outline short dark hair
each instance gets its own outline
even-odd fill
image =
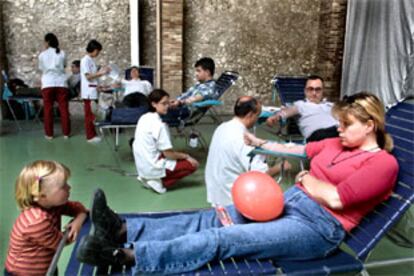
[[[150,112],[154,112],[156,111],[154,107],[153,108],[152,103],[159,103],[162,99],[162,98],[166,96],[169,97],[169,95],[165,90],[161,89],[155,89],[148,95],[149,105],[149,110]]]
[[[72,65],[75,65],[76,67],[80,67],[80,60],[74,60],[73,62],[72,60]]]
[[[258,101],[258,100],[253,97],[247,96],[242,96],[237,99],[234,108],[234,114],[238,117],[242,118],[246,116],[247,114],[251,112],[256,113],[259,111],[259,107],[260,105]]]
[[[320,76],[318,75],[310,75],[307,77],[307,81],[312,80],[319,80],[323,83],[324,83],[324,79]]]
[[[56,49],[56,52],[57,54],[60,53],[59,44],[59,42],[55,34],[51,33],[47,33],[44,38],[45,42],[47,42],[49,47]]]
[[[211,76],[214,76],[215,70],[215,63],[213,59],[209,57],[204,57],[200,59],[195,63],[194,67],[198,67],[200,66],[203,70],[207,70],[210,72]]]
[[[92,53],[93,51],[97,50],[101,51],[102,50],[102,46],[97,40],[93,39],[91,40],[90,40],[86,48],[86,50],[88,53]]]

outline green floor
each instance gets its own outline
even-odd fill
[[[134,173],[134,163],[127,144],[127,139],[131,136],[131,132],[125,131],[121,134],[120,148],[116,154],[111,150],[112,140],[108,139],[97,145],[87,143],[83,134],[82,122],[74,119],[73,126],[73,136],[68,140],[64,140],[60,133],[59,123],[54,132],[59,136],[51,141],[44,139],[41,125],[31,122],[23,122],[24,131],[18,131],[14,123],[9,121],[0,121],[0,256],[0,265],[3,267],[8,245],[8,237],[13,223],[19,213],[14,200],[14,182],[22,167],[29,162],[39,159],[48,159],[60,161],[68,166],[72,172],[72,176],[69,181],[72,187],[71,199],[79,201],[88,206],[92,192],[97,187],[101,187],[106,193],[110,204],[113,209],[121,213],[147,211],[154,211],[208,207],[203,176],[206,156],[206,152],[200,149],[186,150],[201,162],[201,168],[195,174],[180,182],[178,186],[162,195],[158,195],[142,187],[133,176],[126,176],[125,173]],[[379,260],[389,258],[414,256],[414,250],[401,248],[394,245],[384,238],[372,255],[372,260]],[[412,275],[414,270],[414,264],[383,268],[369,271],[372,275]],[[72,247],[68,246],[64,251],[59,262],[59,269],[64,272]],[[202,128],[205,137],[209,139],[215,126],[203,124]],[[184,141],[178,138],[173,140],[175,145],[178,149],[185,149]],[[292,181],[294,173],[290,173],[287,178],[287,183]],[[268,135],[258,130],[259,136]]]

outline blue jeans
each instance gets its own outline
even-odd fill
[[[291,187],[285,194],[285,205],[284,214],[278,219],[262,223],[254,222],[244,218],[231,206],[226,207],[235,225],[223,228],[217,217],[214,208],[190,214],[173,215],[165,218],[137,218],[127,219],[127,238],[128,242],[126,246],[134,249],[136,263],[133,269],[134,274],[141,272],[150,273],[180,273],[196,269],[216,258],[225,259],[231,257],[245,257],[250,259],[263,258],[289,259],[302,260],[323,257],[338,247],[346,234],[339,222],[297,187]]]
[[[176,127],[180,125],[182,119],[183,120],[185,121],[191,114],[190,110],[187,106],[183,105],[176,108],[172,108],[168,109],[168,113],[162,116],[161,117],[163,122],[164,122],[171,127]]]

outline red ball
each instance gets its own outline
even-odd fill
[[[256,221],[268,221],[276,218],[282,213],[284,204],[283,191],[275,180],[267,174],[256,171],[252,171],[241,174],[236,180],[232,188],[232,195],[235,207],[242,215],[249,219]]]

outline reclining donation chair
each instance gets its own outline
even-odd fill
[[[179,118],[173,121],[168,121],[167,124],[171,127],[176,129],[179,135],[188,138],[193,134],[196,134],[200,139],[201,143],[204,148],[207,148],[207,143],[199,131],[196,130],[196,126],[203,117],[208,114],[212,118],[214,122],[218,123],[222,122],[213,108],[223,104],[219,99],[238,79],[240,75],[236,72],[230,71],[224,71],[216,81],[215,87],[215,91],[214,100],[205,100],[200,102],[196,102],[191,105],[190,110],[190,116],[183,119]],[[187,131],[188,127],[191,130]]]
[[[293,76],[275,75],[271,81],[272,85],[272,101],[276,103],[280,103],[281,106],[291,106],[296,101],[304,99],[304,89],[306,85],[307,78],[304,76]],[[301,135],[299,128],[296,122],[298,118],[292,117],[294,118],[289,118],[285,121],[281,122],[281,129],[277,133],[277,135],[288,136],[291,141],[293,136],[297,137]],[[265,112],[260,115],[259,120],[260,123],[265,121],[269,117],[274,114],[271,112]],[[293,139],[298,142],[304,139]]]
[[[340,248],[325,258],[306,261],[284,261],[269,259],[254,260],[238,259],[219,260],[212,262],[198,270],[187,275],[230,275],[237,274],[242,275],[275,274],[279,272],[292,275],[324,275],[335,273],[357,271],[378,266],[407,263],[414,263],[414,257],[392,260],[378,261],[364,264],[372,250],[378,242],[399,219],[412,204],[414,200],[414,173],[412,169],[414,165],[414,142],[412,138],[414,134],[414,104],[399,103],[387,112],[387,130],[393,137],[395,146],[392,154],[397,158],[400,168],[398,179],[392,195],[387,201],[381,204],[363,220],[359,226],[346,236],[344,243],[354,252],[349,254]],[[88,220],[83,226],[73,250],[66,270],[65,275],[92,275],[96,274],[117,275],[123,274],[130,275],[130,270],[125,267],[98,268],[84,264],[79,263],[75,256],[78,243],[82,236],[88,233],[90,229],[90,223]],[[155,213],[128,214],[123,216],[144,217],[142,216],[160,217],[168,215],[168,212]],[[56,261],[51,266],[51,272],[56,265]],[[60,254],[59,250],[56,255]]]

